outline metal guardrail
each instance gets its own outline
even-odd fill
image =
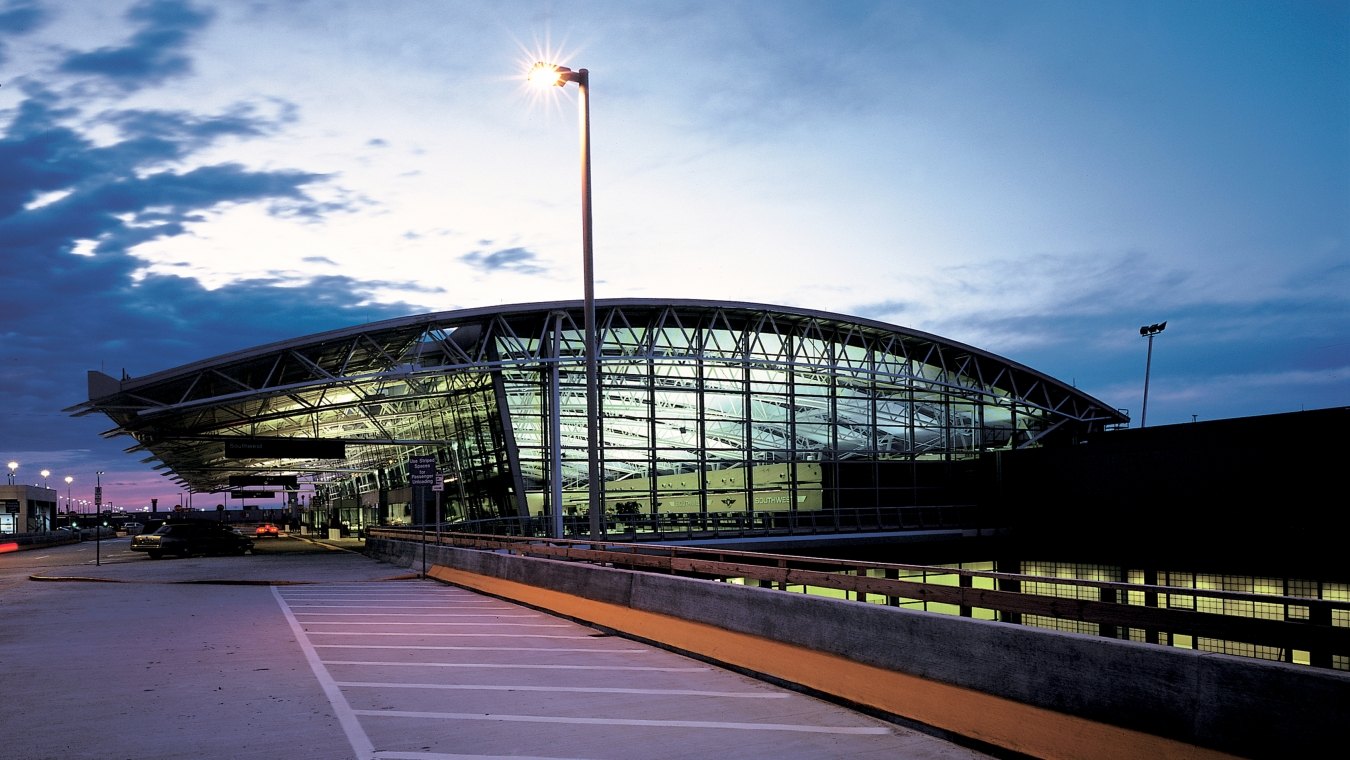
[[[1022,616],[1039,616],[1104,626],[1104,635],[1126,637],[1122,629],[1140,629],[1146,642],[1157,644],[1159,632],[1308,652],[1310,665],[1331,668],[1339,655],[1342,669],[1350,658],[1350,601],[1042,576],[919,565],[827,559],[721,549],[667,546],[645,543],[599,542],[580,539],[542,539],[445,532],[430,535],[419,529],[377,528],[368,530],[369,537],[412,542],[424,541],[462,548],[507,552],[527,556],[718,580],[743,579],[770,588],[832,589],[856,595],[861,601],[875,595],[891,606],[913,601],[951,605],[968,617],[976,609],[993,610],[1005,622],[1021,622]],[[1227,604],[1280,613],[1279,618],[1247,616],[1201,611],[1205,607],[1223,609]],[[1022,586],[1047,586],[1073,588],[1080,597],[1027,593]],[[1160,605],[1158,601],[1175,597],[1193,600],[1189,610]],[[933,578],[954,578],[957,584],[933,582]]]

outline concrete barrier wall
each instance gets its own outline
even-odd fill
[[[78,543],[82,538],[66,531],[51,531],[38,533],[21,533],[0,535],[0,545],[9,545],[18,550],[35,549],[74,543]],[[87,535],[92,540],[94,535],[91,529]]]
[[[1333,736],[1350,709],[1350,674],[1306,667],[1131,642],[718,582],[479,551],[432,546],[425,562],[612,605],[698,623],[833,655],[876,668],[984,694],[1041,709],[1243,757],[1313,756],[1315,748]],[[422,561],[417,544],[370,539],[367,553],[409,568]]]

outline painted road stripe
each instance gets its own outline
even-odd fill
[[[410,650],[461,651],[501,651],[522,652],[520,647],[445,646],[419,645],[373,645],[351,644],[313,644],[317,648],[375,649]],[[531,647],[528,652],[589,653],[611,653],[642,654],[649,653],[650,650],[640,649],[562,648],[550,647]]]
[[[891,734],[891,729],[884,727],[841,726],[816,726],[796,724],[751,723],[729,722],[565,717],[494,714],[444,713],[437,712],[355,710],[357,716],[419,718],[427,719],[579,724],[609,726],[665,727],[767,731],[861,735],[878,735]]]
[[[442,626],[465,627],[522,627],[553,628],[576,627],[570,624],[560,623],[507,623],[485,622],[422,622],[400,621],[387,622],[347,621],[343,620],[323,621],[304,620],[303,625],[345,625],[349,626],[368,625],[413,626]],[[299,613],[309,615],[322,615],[325,613]]]
[[[738,692],[674,689],[656,689],[600,687],[478,685],[452,684],[369,682],[352,682],[340,681],[336,684],[345,688],[377,688],[486,691],[514,691],[574,693],[594,693],[707,697],[726,698],[787,699],[793,697],[791,693],[770,691]]]
[[[481,606],[491,606],[503,608],[520,608],[520,606],[489,599],[466,597],[449,597],[441,595],[423,593],[405,594],[374,594],[367,592],[333,593],[313,591],[295,592],[297,591],[284,592],[285,599],[326,599],[347,600],[356,599],[435,600],[446,604],[457,605],[473,604]]]
[[[441,602],[431,603],[437,600],[416,599],[396,600],[387,600],[340,598],[336,599],[307,597],[308,598],[292,598],[287,601],[294,606],[365,606],[378,608],[407,606],[417,608],[437,608],[453,610],[476,611],[506,613],[514,612],[539,614],[538,612],[517,606],[454,604]]]
[[[525,608],[518,605],[483,605],[483,603],[457,602],[452,599],[442,599],[438,597],[426,597],[422,595],[415,597],[368,597],[364,595],[357,597],[331,597],[319,594],[307,594],[302,597],[286,597],[286,601],[293,602],[365,602],[369,603],[380,602],[429,602],[434,601],[444,607],[465,607],[472,610],[520,610]]]
[[[712,668],[698,667],[659,667],[637,666],[585,665],[524,664],[471,663],[443,663],[323,660],[324,665],[366,666],[440,668],[523,669],[568,670],[608,670],[658,672],[693,672],[708,671]]]
[[[373,605],[290,605],[290,609],[297,610],[439,610],[448,609],[443,605],[389,605],[385,606]],[[456,612],[440,614],[451,614],[456,617],[545,617],[538,613],[503,614],[499,613],[465,613]],[[450,609],[459,609],[459,607],[450,607]]]
[[[336,617],[354,616],[363,617],[484,617],[512,617],[508,616],[475,613],[385,613],[381,612],[359,613],[341,613],[297,612],[296,615],[320,615]],[[545,615],[521,615],[516,617],[530,617],[540,619],[546,619]]]
[[[311,636],[316,635],[384,636],[430,637],[513,638],[529,638],[575,640],[593,640],[599,637],[588,635],[530,634],[472,633],[404,632],[336,631],[307,631]]]
[[[299,623],[276,588],[271,589],[306,658],[324,693],[330,703],[354,753],[357,758],[371,758],[374,751],[373,743],[361,728],[360,721],[310,643]]]
[[[424,752],[410,752],[387,750],[379,750],[373,756],[374,760],[502,760],[502,755],[477,755]],[[511,760],[590,760],[590,758],[580,758],[545,756],[525,756],[511,755]]]

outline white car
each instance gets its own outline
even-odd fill
[[[142,523],[136,522],[124,522],[122,528],[122,529],[127,536],[134,536],[142,533],[144,526]]]

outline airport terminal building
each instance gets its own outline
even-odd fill
[[[962,470],[989,452],[1073,445],[1104,429],[1127,424],[1127,416],[1070,385],[987,351],[891,324],[812,310],[747,303],[686,300],[614,299],[595,303],[598,439],[590,449],[583,302],[569,301],[490,307],[402,317],[273,343],[130,379],[90,372],[89,400],[69,410],[76,414],[102,413],[115,423],[106,436],[129,436],[138,452],[185,491],[248,499],[248,490],[279,483],[298,512],[359,526],[413,524],[432,517],[422,489],[412,487],[414,469],[434,462],[433,513],[450,522],[584,519],[594,488],[608,520],[665,516],[847,514],[961,500]]]

